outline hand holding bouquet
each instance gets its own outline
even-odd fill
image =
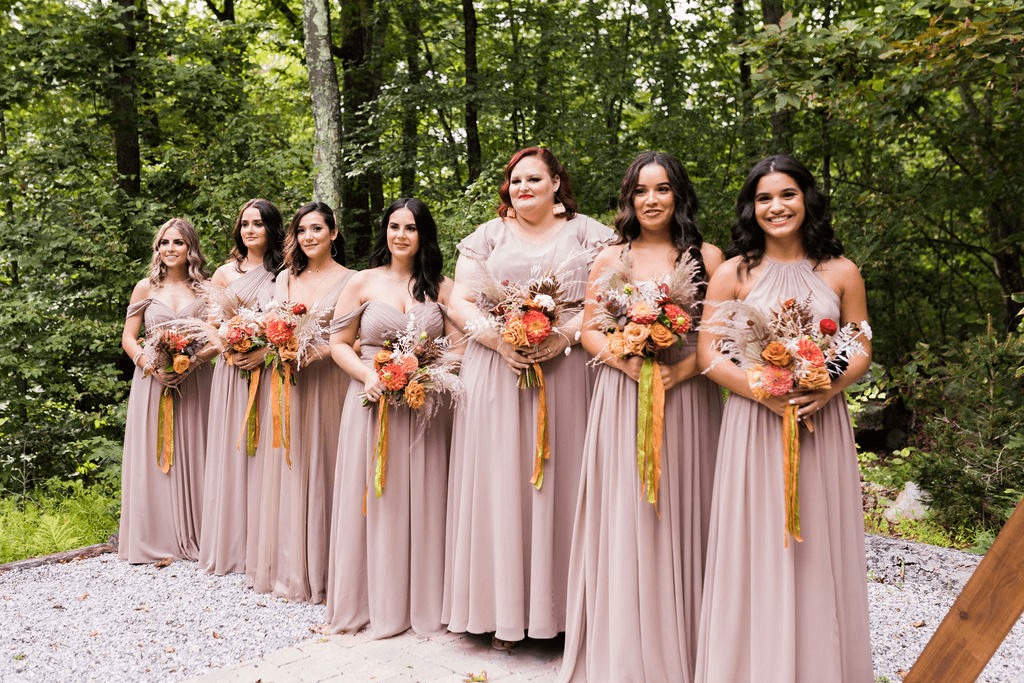
[[[828,390],[832,382],[844,372],[853,356],[867,354],[859,337],[871,340],[871,328],[865,320],[858,324],[848,323],[840,329],[835,321],[826,318],[815,323],[809,296],[804,301],[790,299],[781,303],[778,308],[765,312],[742,301],[734,300],[719,304],[713,316],[702,324],[702,329],[717,336],[713,348],[721,354],[712,365],[727,359],[745,370],[750,389],[756,400],[798,393]],[[783,470],[785,485],[787,544],[789,535],[801,542],[798,492],[799,470],[799,434],[798,405],[788,404],[783,415]],[[813,433],[813,424],[805,418],[802,423]]]
[[[650,503],[657,505],[661,466],[661,447],[664,413],[665,391],[660,368],[656,359],[659,352],[681,342],[683,337],[692,328],[693,320],[690,312],[696,307],[700,285],[701,265],[687,252],[682,255],[673,272],[669,275],[651,280],[637,281],[632,274],[632,257],[626,253],[617,267],[611,267],[602,272],[593,285],[597,293],[593,302],[596,312],[590,324],[605,333],[607,351],[617,358],[643,357],[638,384],[638,413],[637,458],[642,491]]]
[[[383,343],[383,348],[373,356],[374,369],[383,386],[383,391],[379,400],[377,441],[372,468],[375,494],[381,498],[386,484],[386,470],[388,454],[388,406],[406,406],[417,413],[421,424],[435,413],[440,394],[446,392],[454,399],[462,395],[463,386],[458,376],[461,359],[450,350],[450,342],[447,337],[433,338],[417,327],[415,316],[411,314],[404,330],[392,332]],[[363,405],[371,405],[373,401],[363,398]],[[362,511],[366,513],[366,495]]]

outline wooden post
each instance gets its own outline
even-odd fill
[[[970,683],[975,681],[1024,610],[1024,501],[1022,501],[996,539],[905,679],[903,683]]]

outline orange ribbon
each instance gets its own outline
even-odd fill
[[[799,422],[797,418],[798,406],[791,404],[786,407],[783,417],[783,467],[785,498],[786,532],[784,546],[788,548],[789,534],[798,542],[802,542],[800,535],[799,500],[798,496],[799,468],[800,453],[799,448]],[[809,430],[813,432],[813,427],[806,421]]]
[[[386,483],[386,470],[388,455],[389,434],[387,400],[386,396],[382,395],[379,402],[377,433],[377,443],[371,461],[369,471],[370,472],[364,496],[362,511],[365,517],[367,510],[367,500],[370,482],[374,483],[376,497],[382,497]]]
[[[290,452],[291,365],[287,362],[278,361],[276,373],[272,382],[271,402],[272,406],[273,440],[272,444],[274,448],[285,447],[286,461],[289,468],[291,467]],[[282,393],[283,397],[283,430],[282,427]]]
[[[660,514],[657,509],[661,472],[661,448],[663,429],[665,402],[665,390],[658,363],[650,358],[645,358],[641,370],[638,386],[638,414],[637,449],[638,469],[642,485],[641,489],[642,497],[646,493],[647,500],[654,505],[659,518]]]
[[[539,388],[535,464],[530,482],[538,491],[543,486],[544,460],[550,459],[549,435],[548,430],[546,392],[544,376],[541,367],[538,363],[533,363],[532,368],[536,374],[537,384]]]
[[[242,429],[238,441],[237,448],[241,449],[242,438],[246,436],[247,450],[248,456],[254,456],[259,433],[259,428],[258,411],[254,410],[254,404],[260,379],[261,369],[258,367],[253,370],[249,380],[249,391],[247,405],[243,421]]]
[[[173,437],[173,412],[174,398],[171,388],[165,387],[161,395],[158,419],[159,423],[157,445],[157,463],[163,473],[168,473],[173,461],[173,452],[174,448]]]

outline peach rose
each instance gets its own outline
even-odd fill
[[[191,364],[189,358],[183,355],[176,355],[173,360],[173,371],[178,374],[183,374],[189,369]]]
[[[527,330],[520,317],[514,317],[507,322],[501,333],[503,340],[518,349],[528,345]]]
[[[392,357],[392,352],[386,349],[382,349],[375,354],[373,358],[374,366],[376,370],[380,370]]]
[[[673,345],[676,340],[676,335],[667,327],[660,323],[653,323],[650,328],[650,337],[654,344],[660,349],[664,349]]]
[[[279,352],[281,358],[285,361],[292,361],[296,360],[299,347],[298,339],[293,336],[284,346],[280,347]]]
[[[832,383],[827,369],[823,367],[811,366],[799,379],[798,383],[800,387],[814,391],[828,389]]]
[[[647,325],[643,325],[632,322],[628,322],[623,331],[627,354],[634,355],[642,355],[646,341],[650,335],[650,329]]]
[[[234,350],[243,353],[249,351],[252,345],[251,339],[244,337],[240,340],[235,342],[232,346]]]
[[[626,344],[625,339],[621,331],[616,331],[606,336],[606,345],[610,353],[617,357],[622,357],[626,355]]]
[[[748,381],[748,385],[754,395],[755,399],[759,401],[766,398],[770,395],[760,386],[763,366],[759,365],[746,369]]]
[[[768,363],[775,366],[784,367],[789,365],[792,360],[790,353],[782,343],[777,341],[773,341],[768,344],[761,354],[763,359]]]
[[[629,308],[627,315],[632,322],[642,324],[649,324],[655,322],[658,317],[659,312],[646,302],[641,300],[633,303]]]

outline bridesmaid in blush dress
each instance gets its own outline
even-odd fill
[[[291,395],[289,450],[273,447],[273,429],[262,430],[256,456],[263,459],[259,507],[254,538],[248,539],[255,552],[255,563],[246,562],[246,570],[255,591],[277,595],[295,601],[321,603],[326,598],[327,562],[335,466],[342,401],[349,379],[331,360],[326,331],[343,288],[354,272],[338,263],[341,247],[333,211],[327,204],[312,202],[301,207],[292,218],[284,243],[286,269],[279,274],[273,290],[276,301],[305,305],[311,314],[319,318],[326,328],[321,343],[303,356]],[[269,397],[261,406],[261,414],[270,415]]]
[[[597,329],[595,319],[601,276],[609,269],[628,269],[632,284],[666,282],[675,269],[685,268],[684,255],[699,262],[695,279],[703,282],[723,262],[720,249],[704,241],[696,223],[697,195],[681,163],[669,154],[646,152],[631,164],[622,182],[616,226],[621,237],[598,256],[590,274],[582,343],[585,349],[601,361],[590,407],[570,566],[565,654],[559,677],[560,681],[682,683],[692,681],[715,456],[722,408],[718,387],[699,374],[695,357],[696,333],[683,333],[681,343],[660,351],[657,358],[665,391],[661,468],[657,508],[643,496],[637,461],[638,380],[643,359],[639,355],[623,359],[607,350],[605,330]]]
[[[266,354],[266,347],[243,353],[226,349],[213,371],[207,447],[203,526],[200,541],[200,564],[206,572],[221,575],[246,570],[246,541],[259,499],[260,461],[248,455],[246,440],[239,438],[245,418],[249,395],[249,381],[242,374],[262,367]],[[218,268],[211,280],[211,288],[226,288],[229,296],[237,299],[238,305],[253,308],[270,297],[275,274],[283,263],[282,245],[284,237],[283,219],[277,207],[265,199],[251,199],[243,206],[236,220],[233,235],[235,246],[227,263]],[[269,428],[268,415],[262,415],[262,429]],[[265,392],[269,382],[261,382],[260,387]]]
[[[731,391],[724,413],[718,453],[695,680],[701,683],[756,681],[767,683],[870,683],[873,678],[868,618],[863,517],[855,442],[843,390],[861,376],[870,365],[870,341],[862,336],[866,354],[852,356],[846,370],[826,389],[755,400],[743,369],[721,359],[711,332],[699,333],[698,362],[712,379]],[[864,282],[855,264],[844,257],[830,223],[827,202],[806,167],[791,157],[779,155],[759,161],[748,175],[739,196],[731,252],[737,254],[721,266],[709,283],[704,316],[707,320],[720,302],[739,299],[765,310],[778,309],[782,300],[807,300],[816,322],[825,318],[866,327],[867,309]],[[782,416],[788,405],[798,405],[798,420],[813,418],[813,434],[801,428],[798,494],[802,543],[787,537],[783,473]]]
[[[518,351],[492,330],[468,343],[461,369],[467,395],[457,408],[453,430],[448,498],[443,620],[453,632],[494,633],[492,646],[505,650],[524,637],[551,638],[564,631],[569,552],[582,455],[590,381],[585,354],[578,344],[582,311],[559,323],[561,329],[536,346]],[[475,303],[474,286],[484,265],[495,279],[523,282],[557,268],[567,273],[566,300],[582,299],[590,265],[597,252],[615,236],[610,229],[577,212],[567,172],[547,148],[532,147],[517,152],[506,166],[499,217],[482,225],[460,243],[452,302],[453,315],[460,326],[483,315]],[[538,491],[530,482],[534,468],[539,390],[518,388],[518,374],[534,363],[541,364],[547,395],[550,459],[545,461],[542,487]]]
[[[152,361],[137,339],[143,326],[148,332],[165,323],[193,321],[206,315],[200,288],[208,276],[195,229],[185,219],[172,219],[163,224],[155,237],[149,276],[138,283],[133,291],[122,336],[122,347],[136,365],[129,397],[122,469],[122,498],[118,558],[133,563],[146,563],[168,558],[195,560],[199,554],[205,451],[211,370],[208,361],[216,352],[216,346],[208,343],[186,372],[179,374],[155,367],[148,376],[144,371]],[[165,474],[157,463],[160,400],[165,386],[175,389],[173,424],[173,462]]]
[[[378,402],[384,389],[372,362],[389,333],[402,332],[409,322],[432,338],[459,333],[444,316],[453,283],[442,275],[443,260],[437,241],[437,229],[427,207],[416,198],[397,199],[384,214],[368,269],[352,277],[338,302],[331,340],[332,357],[352,377],[342,414],[335,488],[326,618],[332,631],[354,632],[368,625],[371,636],[383,639],[411,628],[420,637],[444,630],[441,621],[448,456],[451,432],[450,396],[437,396],[438,412],[426,420],[406,406],[389,407],[389,443],[385,490],[380,498],[367,488],[377,441]],[[358,336],[359,354],[353,349]]]

